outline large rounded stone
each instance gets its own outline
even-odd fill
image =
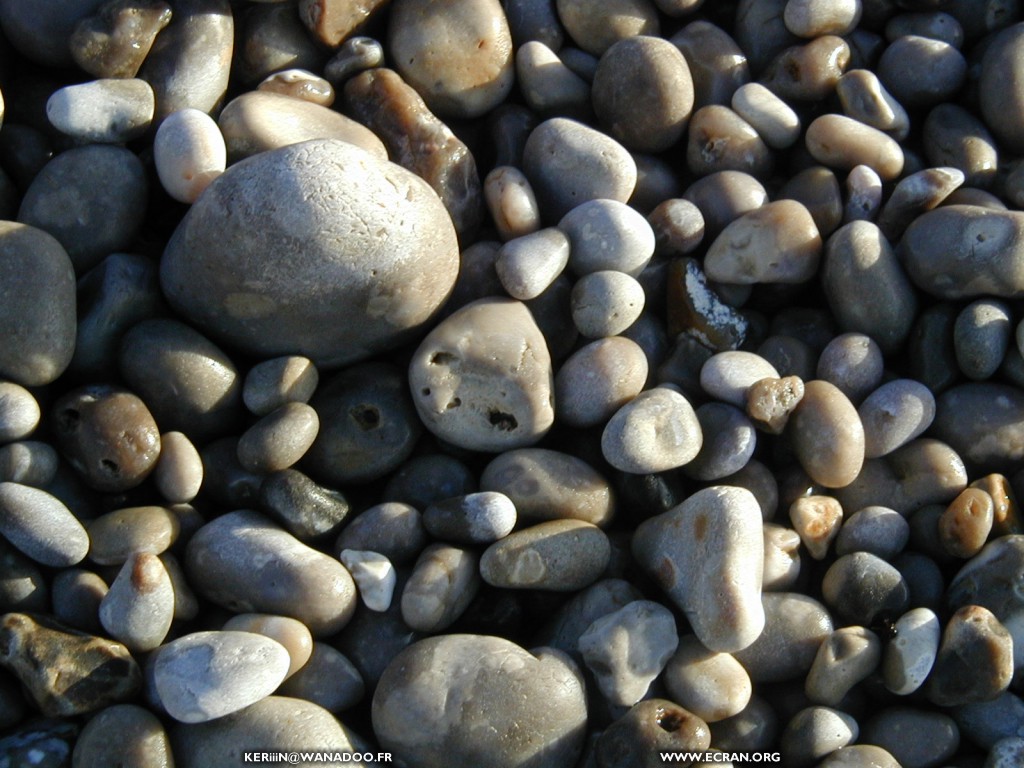
[[[474,635],[449,635],[429,638],[407,648],[392,661],[380,679],[372,705],[373,728],[382,748],[393,752],[399,761],[418,768],[446,768],[452,765],[487,765],[493,768],[558,768],[575,764],[581,749],[587,721],[584,687],[577,670],[560,655],[550,651],[538,657],[502,638]]]
[[[454,227],[442,203],[425,182],[399,166],[379,160],[355,146],[336,140],[314,140],[263,153],[232,166],[209,186],[176,229],[161,262],[161,284],[170,302],[181,314],[218,339],[264,357],[301,353],[323,366],[335,367],[361,359],[404,342],[433,315],[450,293],[459,268],[459,254]]]

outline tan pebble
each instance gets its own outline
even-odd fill
[[[538,230],[541,225],[540,213],[537,201],[528,179],[519,169],[512,166],[499,166],[489,172],[484,182],[485,200],[501,239],[506,241],[529,234]]]
[[[319,418],[316,411],[308,404],[292,402],[283,405],[250,427],[239,439],[237,451],[240,464],[249,471],[257,473],[268,473],[286,469],[303,457],[313,443],[319,431]]]
[[[486,582],[496,587],[558,591],[576,591],[593,583],[604,573],[611,556],[611,545],[605,533],[594,525],[576,520],[556,520],[538,524],[513,533],[487,548],[480,559],[480,573]]]
[[[752,685],[748,674],[739,662],[729,653],[710,651],[694,634],[681,637],[678,648],[666,666],[663,676],[664,683],[672,699],[708,723],[718,722],[741,712],[749,703],[752,692]]]
[[[834,631],[821,645],[805,681],[805,692],[812,702],[829,706],[839,706],[852,687],[872,674],[879,665],[882,653],[882,644],[875,632],[860,626],[849,626]]]
[[[90,522],[88,529],[91,547],[88,557],[96,563],[104,565],[118,565],[124,562],[134,553],[160,554],[170,547],[177,539],[180,529],[178,517],[165,507],[158,506],[127,507],[103,515]]]
[[[313,648],[313,640],[309,629],[299,621],[290,617],[265,614],[246,613],[234,616],[225,623],[222,629],[249,632],[263,635],[280,643],[289,652],[290,664],[284,679],[286,680],[303,667],[310,658]]]
[[[575,43],[591,54],[600,55],[616,41],[639,35],[657,36],[661,30],[656,8],[647,0],[555,0],[559,18]]]
[[[849,170],[859,165],[866,165],[876,172],[883,181],[892,181],[900,175],[904,166],[903,151],[897,142],[883,132],[845,116],[827,113],[817,118],[808,126],[805,136],[806,148],[816,160],[827,166],[841,170]]]
[[[153,475],[157,489],[166,500],[173,504],[190,502],[198,493],[203,481],[203,465],[199,452],[189,438],[181,432],[168,432],[161,435],[161,451]]]
[[[875,73],[865,69],[856,69],[845,73],[838,81],[836,91],[845,114],[858,121],[882,131],[898,141],[904,140],[910,131],[910,119],[905,109],[886,89]]]
[[[257,364],[247,374],[244,381],[242,395],[246,407],[253,413],[260,416],[266,415],[288,402],[308,402],[317,388],[319,381],[319,375],[315,364],[307,357],[295,355],[269,359]]]
[[[791,588],[799,577],[801,566],[800,546],[801,540],[799,534],[793,530],[774,523],[763,523],[764,546],[764,567],[762,581],[764,591],[783,591]]]
[[[783,378],[767,378],[759,380],[750,386],[746,393],[746,413],[755,426],[770,434],[782,434],[793,411],[804,396],[804,383],[798,376],[788,376]]]
[[[789,516],[794,528],[797,532],[812,558],[822,560],[826,557],[829,547],[839,533],[843,518],[843,508],[837,500],[828,496],[808,496],[800,498],[793,502],[789,509]]]
[[[993,473],[972,482],[969,487],[984,490],[993,500],[993,532],[995,536],[1024,533],[1024,523],[1021,519],[1021,512],[1017,502],[1015,494],[1006,476],[997,473]]]
[[[832,0],[823,3],[818,0],[787,0],[783,14],[783,19],[788,30],[799,37],[812,38],[830,34],[835,35],[843,35],[852,31],[860,20],[862,8],[861,0]]]
[[[833,35],[823,35],[805,44],[786,48],[771,61],[761,75],[760,81],[783,100],[802,102],[823,100],[832,95],[839,80],[849,64],[851,57],[851,48],[843,38]]]
[[[334,103],[335,93],[333,87],[327,80],[306,70],[298,69],[289,69],[273,73],[266,78],[257,86],[257,90],[280,94],[326,107],[330,107]]]
[[[981,488],[971,487],[961,492],[946,509],[939,518],[938,527],[940,539],[945,550],[954,557],[969,558],[980,552],[987,540],[993,525],[995,505],[991,496]]]
[[[698,109],[691,117],[686,148],[687,168],[695,175],[704,176],[718,171],[733,170],[748,173],[756,177],[763,177],[770,174],[774,161],[773,154],[753,127],[729,107],[718,105],[710,105]]]
[[[856,410],[848,398],[834,385],[822,380],[813,380],[805,383],[805,394],[793,413],[786,431],[791,436],[798,459],[811,478],[827,488],[841,488],[853,482],[860,472],[864,462],[865,442],[864,430]]]
[[[767,145],[778,150],[785,149],[791,146],[799,139],[801,124],[799,117],[788,104],[763,85],[759,83],[748,83],[737,89],[733,95],[731,103],[733,110],[754,127]]]

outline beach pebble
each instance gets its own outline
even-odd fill
[[[164,566],[156,555],[147,553],[138,553],[130,556],[122,567],[99,606],[99,617],[103,628],[133,652],[144,652],[152,650],[161,644],[169,631],[174,615],[174,594],[170,578]]]
[[[951,99],[961,88],[967,76],[967,63],[962,53],[947,42],[917,35],[905,35],[892,42],[882,53],[876,65],[879,78],[899,103],[910,109],[928,108]],[[907,77],[905,67],[910,67],[922,74],[918,77]]]
[[[363,603],[368,609],[380,612],[386,611],[391,603],[397,581],[396,573],[392,564],[386,557],[375,552],[342,549],[338,557],[353,577]]]
[[[269,75],[257,85],[257,90],[283,95],[322,106],[328,107],[333,104],[335,96],[334,88],[327,80],[307,70],[299,68],[293,68],[276,72]]]
[[[804,396],[793,412],[786,432],[792,436],[796,455],[804,469],[815,481],[828,488],[841,488],[851,483],[860,473],[864,460],[864,430],[853,404],[835,385],[823,380],[813,380],[805,383]]]
[[[756,381],[746,389],[745,412],[755,427],[774,435],[782,434],[792,413],[804,395],[804,382],[799,376],[787,376],[783,378],[767,377]]]
[[[577,121],[556,117],[543,122],[531,132],[523,150],[522,168],[533,188],[544,219],[551,223],[557,223],[570,211],[588,201],[601,199],[625,202],[633,192],[637,179],[636,164],[629,152],[615,140]],[[603,233],[597,242],[602,242],[609,236]],[[602,203],[597,210],[608,206]],[[602,219],[611,215],[604,213]]]
[[[558,419],[573,427],[596,426],[605,422],[620,408],[641,392],[648,375],[648,361],[641,347],[627,337],[615,336],[591,342],[575,351],[560,367],[554,380]]]
[[[695,378],[699,376],[699,367],[713,352],[735,349],[741,345],[746,338],[750,327],[749,322],[743,314],[723,301],[710,285],[697,260],[692,258],[675,259],[670,263],[668,288],[669,304],[667,308],[669,333],[677,335],[677,344],[682,337],[683,343],[689,350],[700,352],[687,356],[692,367]]]
[[[79,20],[69,38],[70,56],[80,68],[98,78],[133,78],[148,54],[158,33],[171,21],[172,9],[164,0],[113,0],[99,4],[95,13]]]
[[[849,626],[835,630],[821,645],[805,681],[805,691],[809,699],[815,703],[838,708],[853,687],[872,674],[881,662],[883,647],[882,642],[874,632],[861,626]]]
[[[768,522],[763,525],[764,541],[764,567],[762,580],[764,591],[784,591],[794,587],[801,570],[801,557],[799,549],[801,542],[800,536],[795,530],[773,523]]]
[[[942,513],[938,520],[938,536],[945,551],[954,557],[966,559],[978,554],[984,546],[992,530],[995,511],[994,499],[985,491],[979,488],[970,487],[961,492]]]
[[[711,651],[732,652],[749,646],[761,633],[765,620],[760,598],[763,563],[763,539],[760,508],[752,493],[741,488],[718,486],[698,491],[672,510],[644,521],[637,529],[631,545],[634,557],[685,614],[698,637]]]
[[[901,615],[909,606],[909,593],[907,585],[899,571],[881,558],[867,552],[856,552],[839,557],[830,567],[822,580],[822,594],[825,601],[843,621],[869,627],[876,619]]]
[[[422,524],[421,514],[417,509],[407,504],[398,502],[384,502],[365,509],[352,519],[341,531],[335,545],[335,551],[339,552],[345,549],[364,550],[378,552],[397,565],[404,565],[415,559],[427,543],[427,536]]]
[[[91,633],[99,633],[103,631],[98,618],[98,607],[108,588],[107,583],[94,572],[79,568],[65,569],[55,576],[52,582],[52,612],[57,621],[70,628]],[[5,558],[5,565],[10,564],[9,560]]]
[[[812,706],[801,710],[794,715],[780,734],[780,750],[787,764],[795,767],[812,765],[834,751],[858,741],[859,725],[851,715],[829,707],[821,706]]]
[[[1024,395],[1016,388],[1000,383],[963,383],[945,391],[936,400],[936,415],[931,434],[949,444],[972,470],[1001,471],[1009,468],[1024,455],[1018,435],[1020,428],[1020,414],[1024,412]]]
[[[334,634],[349,621],[356,607],[356,589],[349,572],[336,560],[305,545],[262,515],[249,510],[239,510],[219,517],[200,528],[192,537],[186,550],[185,571],[193,588],[206,599],[239,612],[262,612],[291,616],[306,624],[315,637]]]
[[[258,507],[280,523],[301,541],[307,541],[335,534],[349,515],[350,506],[345,496],[339,491],[320,485],[303,473],[294,469],[285,469],[266,476],[259,488]]]
[[[884,370],[884,361],[882,351],[870,336],[859,333],[844,333],[833,338],[822,351],[819,357],[816,371],[817,378],[835,385],[851,402],[858,403],[881,383]]]
[[[519,520],[536,522],[553,519],[579,519],[600,526],[608,525],[615,512],[615,494],[608,480],[583,459],[570,454],[543,448],[525,448],[504,452],[490,461],[480,474],[480,490],[504,493],[514,503]]]
[[[910,126],[910,119],[902,104],[890,94],[874,72],[866,69],[853,69],[843,74],[836,85],[836,92],[846,116],[879,130],[899,141],[903,141],[909,132]]]
[[[528,588],[562,592],[578,590],[596,581],[603,574],[611,556],[611,545],[605,533],[592,524],[577,520],[566,519],[543,522],[515,532],[489,546],[480,558],[480,572],[485,582],[497,587],[523,589]]]
[[[103,765],[129,764],[144,768],[168,768],[173,765],[173,753],[168,735],[159,719],[149,711],[135,704],[117,704],[103,710],[88,721],[82,729],[73,751],[72,764],[76,768],[98,768]]]
[[[640,316],[644,308],[645,298],[643,287],[637,280],[624,272],[611,270],[602,270],[586,274],[576,282],[572,289],[571,306],[573,321],[583,337],[600,338],[618,335],[629,329]]]
[[[1021,716],[1024,715],[1024,700],[1010,692],[1005,692],[990,701],[963,705],[952,710],[956,724],[964,732],[970,734],[971,740],[986,749],[991,749],[996,743],[1004,738],[1023,737]]]
[[[0,533],[21,552],[38,563],[53,567],[67,567],[82,562],[89,549],[89,539],[85,529],[66,506],[57,498],[42,490],[12,482],[1,482],[0,489]]]
[[[685,635],[679,639],[678,648],[667,664],[663,677],[664,684],[673,700],[708,723],[715,723],[738,714],[748,705],[752,692],[751,681],[746,671],[731,654],[710,651],[693,635]]]
[[[912,379],[898,379],[883,384],[866,397],[858,408],[858,414],[864,427],[865,437],[865,458],[874,458],[887,455],[922,434],[931,425],[935,415],[935,400],[930,390],[924,385]]]
[[[529,181],[520,169],[513,166],[497,166],[488,173],[484,181],[484,196],[492,219],[501,239],[505,241],[524,236],[541,228],[541,215],[537,201]]]
[[[0,538],[0,566],[3,570],[0,576],[0,611],[34,611],[47,610],[56,599],[51,597],[51,588],[47,583],[40,568],[31,560],[23,555],[5,539]]]
[[[615,612],[630,603],[642,599],[638,590],[625,580],[612,578],[601,580],[582,590],[570,599],[554,614],[541,631],[538,638],[544,645],[564,651],[577,660],[581,658],[579,653],[578,642],[580,637],[593,622],[604,616]]]
[[[721,480],[743,469],[751,458],[756,448],[756,431],[752,423],[740,409],[724,403],[708,402],[697,407],[695,411],[703,439],[698,454],[685,467],[684,472],[692,478],[704,481]]]
[[[831,496],[812,495],[798,498],[789,507],[788,514],[793,526],[811,557],[816,560],[824,560],[832,543],[838,536],[843,522],[843,510],[841,504]]]
[[[365,694],[365,685],[357,669],[345,655],[326,643],[312,642],[308,661],[299,669],[288,677],[277,690],[277,695],[309,701],[333,713],[338,713],[351,708],[361,701]]]
[[[669,198],[654,208],[648,216],[648,221],[651,225],[655,235],[657,255],[677,256],[691,252],[697,248],[704,238],[705,224],[702,212],[693,202],[680,198]]]
[[[990,378],[998,369],[1008,349],[1013,331],[1013,320],[1010,308],[1005,302],[993,299],[980,299],[970,303],[959,312],[954,327],[954,348],[959,368],[971,380],[982,380]]]
[[[539,40],[529,40],[516,51],[516,64],[517,82],[527,104],[534,112],[545,117],[559,116],[584,121],[592,121],[591,84],[571,69],[562,61],[557,52]]]
[[[925,682],[933,667],[939,648],[941,629],[938,617],[930,608],[920,607],[908,611],[894,623],[895,636],[886,644],[881,670],[886,689],[898,695],[908,695],[919,689]]]
[[[594,752],[597,768],[614,768],[618,766],[643,766],[650,754],[660,755],[665,750],[675,751],[706,750],[710,744],[711,736],[707,724],[698,716],[672,701],[659,698],[651,698],[639,702],[606,728],[596,741]]]
[[[263,614],[239,614],[228,620],[221,629],[228,631],[252,632],[269,638],[281,644],[288,652],[290,661],[285,680],[289,679],[309,661],[313,652],[314,643],[307,627],[297,620],[288,617]]]
[[[130,141],[144,134],[152,121],[155,105],[153,91],[149,84],[139,79],[102,79],[65,87],[55,91],[46,104],[47,118],[56,129],[77,140],[92,143],[120,143]]]
[[[650,36],[633,36],[616,42],[602,54],[593,79],[592,100],[597,119],[609,130],[611,135],[632,151],[656,153],[665,150],[677,142],[684,131],[694,104],[694,89],[689,67],[679,48],[670,41]]]
[[[154,483],[164,499],[171,503],[186,503],[192,501],[198,493],[202,485],[204,470],[201,457],[194,444],[182,432],[165,432],[160,437],[161,450],[153,473]]]
[[[991,42],[983,59],[979,87],[979,98],[981,113],[987,126],[1001,142],[1006,144],[1013,152],[1024,150],[1024,143],[1020,138],[1020,131],[1024,125],[1018,107],[1017,94],[1007,94],[1003,86],[1008,82],[1014,82],[1020,77],[1021,67],[1020,52],[1024,43],[1024,25],[1017,23],[1006,27]]]
[[[319,428],[319,419],[316,411],[306,403],[289,402],[263,417],[242,434],[238,443],[238,460],[244,468],[255,473],[268,473],[280,471],[291,466],[304,456],[316,438]]]
[[[428,632],[440,632],[447,628],[463,614],[480,589],[479,557],[471,550],[438,543],[428,545],[422,550],[402,590],[401,603],[401,616],[406,625],[415,631]]]
[[[508,0],[503,6],[515,45],[522,47],[529,41],[540,41],[553,50],[558,50],[564,41],[564,31],[559,20],[553,0]]]
[[[903,768],[887,750],[871,744],[853,744],[838,749],[831,753],[818,764],[818,768]]]
[[[908,541],[910,534],[909,526],[904,517],[894,510],[881,506],[868,506],[856,511],[846,519],[835,542],[835,551],[838,556],[860,551],[868,552],[889,561],[902,551]]]
[[[319,71],[323,65],[324,53],[314,42],[295,11],[295,6],[289,7],[280,3],[264,4],[247,8],[245,14],[234,14],[238,24],[236,47],[237,55],[234,59],[234,70],[240,83],[254,86],[273,73],[293,68],[299,68]]]
[[[802,44],[788,46],[779,51],[772,59],[761,74],[759,81],[785,101],[805,102],[824,99],[833,93],[839,80],[850,64],[852,53],[850,46],[843,38],[835,35],[822,35]],[[799,42],[791,38],[785,42]]]
[[[206,113],[194,108],[185,108],[170,114],[162,122],[154,138],[154,160],[159,180],[167,193],[176,200],[186,203],[193,203],[212,181],[225,171],[227,160],[227,150],[224,138],[217,123]]]
[[[694,175],[703,176],[723,171],[738,171],[760,178],[770,175],[774,160],[772,153],[754,128],[729,107],[714,104],[701,107],[694,112],[690,121],[686,146],[686,167]]]
[[[199,632],[183,636],[161,647],[154,664],[153,679],[154,692],[169,715],[179,722],[196,723],[210,721],[237,711],[266,697],[275,690],[288,672],[290,656],[284,646],[268,637],[250,632],[228,631]]]
[[[56,475],[60,458],[55,449],[48,443],[37,441],[20,441],[0,446],[0,481],[8,481],[36,487],[44,487],[50,484]]]
[[[845,223],[851,223],[855,221],[873,221],[881,207],[882,199],[882,181],[874,170],[865,165],[858,165],[851,169],[846,179],[846,187],[847,199],[844,208],[843,219]]]
[[[88,522],[88,532],[90,543],[89,558],[99,565],[121,565],[136,554],[147,554],[158,555],[164,552],[177,540],[181,527],[179,517],[168,508],[157,506],[143,506],[118,509],[99,516]]]
[[[318,364],[337,365],[352,362],[400,342],[433,314],[450,290],[457,272],[458,254],[452,222],[437,197],[422,181],[395,165],[382,162],[352,145],[334,140],[317,140],[259,154],[252,162],[232,166],[194,204],[172,238],[161,261],[161,283],[170,303],[198,325],[210,329],[217,337],[261,355],[304,354]],[[274,179],[289,178],[304,202],[282,207]],[[254,292],[244,284],[248,274],[262,274],[273,288]],[[283,247],[297,254],[285,266],[276,258]],[[233,211],[231,232],[225,232],[224,207]],[[323,168],[336,162],[345,170],[325,176]],[[200,286],[191,277],[198,269],[207,276]],[[434,278],[426,283],[412,277],[429,272]],[[311,289],[320,299],[310,302]]]
[[[701,368],[700,378],[701,386],[705,392],[715,398],[739,407],[747,406],[747,390],[758,381],[768,378],[778,379],[779,375],[775,368],[762,357],[754,353],[736,350],[720,352],[711,357]]]
[[[414,760],[424,768],[439,768],[484,754],[496,765],[519,765],[529,760],[539,768],[557,768],[574,763],[582,750],[587,716],[583,683],[577,670],[559,652],[530,653],[506,639],[473,635],[450,635],[421,640],[398,654],[384,672],[373,696],[372,713],[373,727],[383,749],[391,751],[400,760]],[[445,707],[445,702],[460,702],[453,717]],[[409,728],[410,718],[424,727]]]
[[[47,717],[66,717],[98,711],[110,705],[137,698],[142,686],[142,672],[126,647],[118,642],[72,630],[49,618],[19,613],[9,613],[0,618],[0,664],[13,674],[23,686],[29,701]]]
[[[824,605],[808,596],[790,592],[765,592],[761,598],[765,619],[764,630],[751,645],[733,654],[747,671],[753,682],[777,682],[795,679],[804,675],[810,670],[822,641],[830,635],[834,628],[830,614]]]
[[[498,251],[494,267],[502,286],[511,297],[524,301],[536,298],[546,290],[563,271],[569,262],[570,252],[570,241],[564,232],[554,227],[537,230],[505,242]]]
[[[824,5],[815,3],[811,0],[787,0],[783,18],[788,30],[799,37],[812,38],[827,34],[842,35],[851,32],[861,18],[861,0],[837,0]]]
[[[438,324],[417,349],[410,364],[409,382],[417,412],[429,430],[452,443],[472,450],[501,451],[533,444],[546,434],[554,419],[553,376],[547,344],[528,309],[522,303],[509,299],[491,298],[480,300],[462,308]]]
[[[483,491],[466,495],[454,497],[433,503],[424,510],[422,520],[424,528],[433,538],[457,544],[489,544],[502,538],[511,532],[516,523],[516,510],[512,501],[502,493],[491,491]]]
[[[324,66],[324,77],[333,84],[339,86],[351,77],[363,71],[381,66],[384,61],[383,47],[380,42],[370,37],[355,35],[346,39],[338,46],[334,55]]]
[[[807,149],[814,159],[826,166],[839,170],[851,170],[857,166],[864,165],[874,170],[883,181],[892,181],[902,172],[904,164],[903,150],[895,140],[877,129],[843,115],[827,114],[819,117],[810,123],[805,134],[805,142]]]
[[[602,270],[615,270],[636,277],[649,262],[654,252],[655,244],[653,230],[645,218],[631,207],[612,199],[598,199],[580,203],[559,220],[558,226],[568,237],[570,242],[569,267],[578,277]]]
[[[954,721],[945,713],[904,706],[889,706],[866,721],[862,730],[861,741],[883,747],[906,768],[945,765],[955,755],[961,739],[961,734]]]
[[[556,7],[559,19],[574,42],[589,53],[599,56],[617,41],[640,35],[658,37],[660,27],[656,7],[648,0],[613,0],[609,3],[596,0],[556,0]]]
[[[32,434],[40,422],[41,413],[39,403],[30,391],[16,383],[7,381],[0,381],[0,442],[7,443],[24,439]]]
[[[617,411],[606,424],[601,436],[601,451],[606,461],[617,469],[636,474],[661,472],[685,465],[697,456],[703,443],[702,429],[696,413],[685,396],[667,387],[658,387],[641,393]]]
[[[263,361],[253,366],[245,376],[242,392],[243,402],[250,411],[259,416],[266,415],[288,402],[308,402],[317,388],[319,381],[319,375],[315,365],[308,358],[300,356],[286,356]]]
[[[1009,632],[987,608],[970,604],[956,611],[945,626],[933,669],[927,681],[927,695],[932,702],[942,706],[947,706],[992,700],[1008,688],[1013,674],[1013,643]]]

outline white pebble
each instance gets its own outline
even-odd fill
[[[144,80],[134,79],[101,79],[58,89],[48,99],[46,107],[47,118],[53,126],[66,135],[88,142],[99,143],[118,143],[128,141],[144,134],[152,122],[155,108],[155,97],[152,87]]]
[[[349,571],[358,588],[361,599],[368,609],[378,612],[384,612],[390,607],[396,584],[396,571],[388,558],[376,552],[345,549],[338,555],[342,563]]]
[[[525,175],[517,168],[510,166],[498,166],[488,173],[484,183],[485,199],[493,221],[500,237],[504,241],[527,235],[540,229],[541,220],[539,207],[531,185]]]
[[[157,131],[154,141],[154,159],[159,179],[169,195],[180,202],[193,203],[213,180],[223,173],[226,167],[227,155],[224,139],[216,122],[208,114],[196,109],[188,108],[173,113],[164,120]]]
[[[570,244],[565,234],[556,228],[546,228],[506,242],[499,250],[495,264],[495,269],[502,285],[510,296],[523,301],[535,298],[551,285],[566,267],[570,254]]]

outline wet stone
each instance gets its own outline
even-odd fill
[[[350,506],[342,492],[320,485],[303,473],[294,469],[286,469],[269,474],[261,485],[259,492],[259,507],[277,520],[297,538],[306,541],[335,534],[350,514]]]
[[[854,69],[844,74],[839,80],[836,86],[836,91],[846,115],[860,122],[875,128],[900,141],[905,140],[910,128],[910,119],[904,107],[888,92],[875,73],[865,69]]]
[[[672,699],[708,723],[715,723],[738,714],[748,705],[752,692],[751,682],[747,673],[735,658],[727,653],[710,651],[693,634],[680,637],[678,649],[666,665],[663,681]]]
[[[901,615],[909,606],[909,592],[906,584],[898,570],[880,558],[867,552],[857,552],[839,557],[828,570],[822,582],[822,593],[825,601],[843,621],[870,627],[876,619]]]
[[[416,631],[427,632],[440,632],[452,625],[465,611],[480,589],[479,557],[472,550],[436,543],[427,546],[420,554],[408,579],[402,589],[401,602],[401,617],[406,626]]]
[[[0,620],[0,663],[14,674],[22,684],[30,700],[45,716],[60,717],[89,713],[117,703],[135,698],[140,691],[142,682],[141,671],[127,649],[117,642],[71,630],[46,617],[19,613],[8,613]]]
[[[83,727],[74,747],[72,763],[77,768],[97,768],[103,765],[129,764],[145,768],[166,768],[174,764],[169,739],[163,725],[157,717],[142,707],[132,704],[119,704],[107,708],[97,714]]]
[[[325,79],[307,70],[297,68],[293,68],[271,74],[257,85],[257,90],[280,94],[322,106],[328,107],[333,104],[335,96],[333,86]]]
[[[484,181],[484,193],[490,214],[501,238],[506,241],[529,234],[538,230],[541,226],[540,211],[534,194],[529,182],[521,170],[512,166],[497,166],[489,172]]]
[[[489,546],[480,559],[480,572],[486,582],[494,586],[506,588],[528,588],[555,591],[573,591],[589,585],[599,578],[609,563],[611,548],[608,538],[603,531],[592,524],[576,520],[555,520],[538,524],[511,534]]]
[[[322,50],[315,45],[300,20],[293,4],[273,3],[246,7],[244,13],[235,15],[239,25],[236,45],[237,55],[234,62],[234,68],[243,83],[254,84],[275,72],[284,70],[290,67],[320,70],[324,57]]]
[[[422,519],[425,530],[434,538],[457,544],[489,544],[506,536],[511,532],[517,521],[515,505],[509,497],[501,493],[492,491],[483,491],[436,502],[424,510]]]
[[[979,488],[967,488],[957,496],[939,517],[938,524],[938,535],[944,549],[952,556],[966,559],[978,554],[984,546],[992,530],[995,510],[994,500],[987,492]]]
[[[965,175],[964,182],[967,186],[986,188],[991,184],[998,165],[998,153],[995,140],[986,125],[975,115],[955,103],[942,103],[930,111],[923,124],[925,153],[930,163],[936,166],[949,166],[959,169]]]
[[[904,177],[897,185],[883,208],[878,218],[878,225],[890,240],[895,240],[901,236],[912,221],[923,212],[933,209],[945,201],[965,181],[963,172],[955,168],[940,167],[922,170]]]
[[[750,81],[750,70],[745,52],[723,27],[702,19],[698,19],[687,24],[677,33],[670,38],[670,42],[677,46],[685,57],[693,78],[696,107],[711,105],[728,105],[735,91]]]
[[[365,70],[380,66],[384,60],[383,46],[377,41],[372,38],[363,36],[351,36],[341,43],[334,55],[324,66],[324,77],[329,81],[339,87],[349,78]]]

